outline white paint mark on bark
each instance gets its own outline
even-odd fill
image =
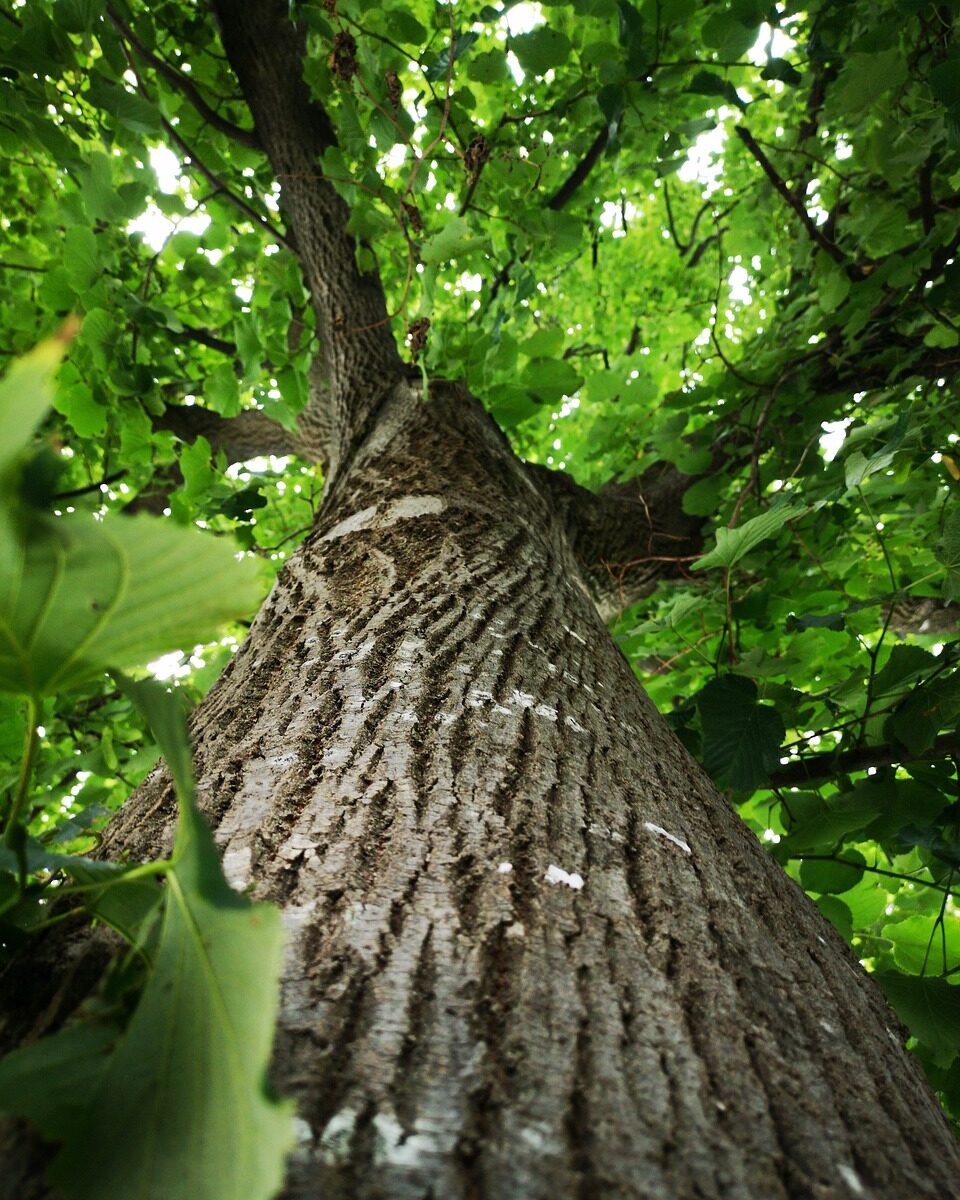
[[[845,1164],[838,1164],[837,1169],[839,1175],[851,1192],[855,1195],[861,1196],[866,1194],[864,1187],[857,1174],[853,1168]]]
[[[519,1129],[519,1137],[535,1150],[541,1152],[551,1152],[557,1150],[557,1141],[552,1126],[544,1122]]]
[[[321,538],[321,542],[331,542],[341,537],[367,529],[380,529],[387,528],[401,521],[425,516],[438,514],[444,510],[445,502],[441,497],[429,495],[408,495],[392,501],[380,513],[379,506],[374,505],[353,514],[337,524]]]
[[[651,832],[663,837],[675,845],[688,854],[692,853],[690,846],[684,840],[669,832],[662,827],[652,822],[646,821],[644,824],[644,828]]]
[[[585,880],[577,873],[569,873],[563,869],[553,864],[548,867],[544,877],[547,882],[551,884],[564,884],[574,890],[582,890]]]
[[[316,849],[318,843],[315,839],[298,832],[293,832],[284,844],[283,851],[298,854],[310,850]]]
[[[498,873],[504,875],[510,874],[513,870],[513,865],[509,862],[501,862],[497,868]]]
[[[374,1150],[374,1163],[402,1166],[413,1166],[424,1156],[437,1153],[441,1148],[439,1141],[433,1134],[422,1132],[407,1134],[393,1115],[388,1113],[379,1113],[372,1119],[376,1135]]]
[[[334,1165],[347,1159],[356,1121],[356,1113],[347,1109],[334,1114],[325,1126],[319,1142],[319,1154],[321,1161],[328,1165]]]
[[[239,891],[244,889],[251,880],[251,868],[252,854],[250,845],[230,847],[225,853],[222,860],[223,872],[230,886]]]
[[[394,501],[388,506],[383,520],[377,524],[386,525],[402,520],[441,513],[446,507],[445,501],[441,497],[432,495],[407,495]]]
[[[372,524],[378,507],[374,505],[353,514],[337,524],[325,534],[321,540],[326,543],[341,537],[368,527]]]
[[[298,1144],[313,1140],[313,1132],[309,1123],[301,1117],[295,1116],[292,1122],[294,1137]]]

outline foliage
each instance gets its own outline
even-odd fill
[[[956,2],[605,0],[489,5],[341,1],[294,6],[308,33],[307,77],[338,131],[322,169],[348,202],[360,262],[378,261],[398,337],[417,321],[431,320],[421,364],[432,374],[466,378],[527,459],[569,471],[584,485],[637,479],[656,462],[689,475],[683,510],[704,520],[703,552],[613,628],[655,700],[783,866],[807,888],[897,1005],[950,1114],[960,1119],[960,1019],[956,999],[960,838],[958,775],[960,540],[957,373],[960,362],[960,105]],[[17,167],[0,175],[1,344],[21,354],[75,312],[84,322],[59,373],[46,445],[20,483],[61,505],[119,509],[180,466],[167,521],[234,538],[270,572],[311,524],[320,471],[295,460],[261,458],[237,468],[202,438],[190,446],[162,426],[165,404],[196,404],[226,418],[255,407],[290,428],[307,401],[314,323],[295,258],[283,239],[278,189],[226,70],[210,15],[189,5],[107,6],[97,0],[33,0],[0,23],[0,149]],[[127,700],[93,670],[67,698],[36,698],[39,737],[29,832],[61,847],[100,823],[151,765],[143,724]],[[179,687],[195,700],[230,654],[230,642],[201,647],[187,630]],[[15,707],[0,697],[0,783],[15,789],[20,735]],[[349,70],[333,41],[348,32],[357,48]]]
[[[25,698],[25,743],[16,784],[6,801],[0,867],[0,948],[6,958],[45,928],[85,913],[125,936],[133,951],[110,985],[122,993],[143,988],[125,1028],[117,996],[82,1019],[0,1061],[0,1109],[32,1118],[48,1137],[63,1144],[50,1176],[70,1198],[89,1200],[130,1193],[146,1197],[268,1197],[277,1191],[290,1138],[290,1113],[265,1095],[264,1075],[272,1041],[281,941],[278,910],[237,896],[223,877],[213,840],[194,801],[190,752],[182,707],[159,683],[115,677],[120,689],[142,713],[157,738],[175,782],[180,808],[172,860],[136,867],[57,852],[27,832],[28,806],[40,704],[118,664],[126,665],[203,632],[257,602],[259,590],[246,563],[236,563],[228,546],[149,518],[54,516],[40,510],[33,481],[48,449],[32,454],[25,447],[51,399],[51,377],[68,335],[42,344],[12,369],[0,386],[0,426],[6,433],[0,470],[0,688]]]

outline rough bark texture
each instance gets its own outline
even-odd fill
[[[299,1101],[303,1139],[291,1165],[288,1198],[630,1197],[904,1197],[954,1194],[960,1154],[892,1015],[845,945],[733,814],[653,710],[610,640],[580,579],[561,522],[476,404],[458,390],[436,384],[427,404],[400,384],[302,550],[287,567],[246,642],[197,718],[199,784],[232,880],[283,902],[290,935],[276,1078]],[[151,856],[169,838],[170,798],[157,775],[112,824],[107,849]]]
[[[428,403],[402,376],[376,276],[357,274],[345,208],[316,165],[333,132],[301,81],[302,38],[285,19],[286,6],[252,0],[220,0],[224,42],[281,185],[284,210],[311,291],[330,375],[329,443],[332,480],[316,529],[282,574],[244,644],[194,721],[200,796],[222,846],[228,877],[282,903],[290,935],[275,1070],[278,1087],[298,1098],[302,1139],[290,1165],[286,1200],[653,1200],[869,1197],[880,1200],[956,1195],[960,1152],[889,1008],[839,937],[747,831],[656,714],[605,630],[579,563],[591,563],[569,521],[574,506],[519,462],[476,402],[451,384],[432,383]],[[158,771],[121,812],[106,834],[106,852],[151,858],[170,844],[173,797]],[[67,1002],[53,972],[32,969],[4,978],[5,1037],[57,1021]],[[0,1176],[0,1196],[28,1200],[45,1194],[35,1166]],[[82,992],[103,960],[97,946],[71,960]]]

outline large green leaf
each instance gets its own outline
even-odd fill
[[[52,404],[52,378],[76,326],[66,326],[62,335],[42,342],[36,348],[13,364],[0,383],[0,478],[4,474],[18,454],[29,442],[34,429]]]
[[[891,972],[878,973],[874,977],[883,989],[888,999],[912,1034],[947,1062],[960,1051],[960,988],[941,979],[901,975]]]
[[[777,534],[788,521],[798,518],[806,512],[806,508],[800,505],[785,503],[762,514],[734,528],[721,527],[716,530],[716,547],[691,565],[693,570],[722,566],[730,567],[760,543]]]
[[[292,1107],[269,1096],[265,1080],[277,1004],[282,938],[279,911],[270,906],[250,903],[226,885],[210,832],[193,806],[183,804],[154,968],[138,1007],[82,1111],[51,1132],[65,1141],[50,1175],[72,1200],[114,1200],[121,1196],[139,1200],[269,1200],[282,1182],[284,1156],[292,1141]]]
[[[568,37],[561,31],[542,26],[511,40],[511,47],[524,70],[537,75],[543,75],[551,68],[558,67],[568,59],[571,51],[571,43]]]
[[[697,700],[703,731],[703,759],[705,768],[719,781],[729,784],[736,791],[747,792],[766,783],[770,772],[778,765],[778,752],[784,736],[784,724],[775,709],[758,703],[756,686],[751,680],[738,676],[725,676],[711,681],[701,692]]]
[[[944,914],[943,926],[935,925],[932,917],[914,915],[902,921],[889,923],[882,928],[882,936],[890,940],[893,946],[894,961],[906,973],[919,975],[924,972],[933,976],[957,967],[960,962],[960,923],[953,914]]]
[[[254,563],[236,562],[232,546],[196,531],[145,517],[99,521],[83,514],[60,518],[35,518],[25,527],[8,515],[0,520],[0,689],[39,696],[65,689],[107,668],[139,664],[162,652],[204,639],[226,620],[252,611],[260,597]]]

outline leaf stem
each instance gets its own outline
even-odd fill
[[[5,821],[3,839],[6,846],[11,849],[18,850],[17,832],[21,826],[21,819],[29,789],[29,785],[39,740],[38,731],[39,706],[36,697],[30,696],[27,701],[27,724],[25,732],[24,745],[16,789]]]

